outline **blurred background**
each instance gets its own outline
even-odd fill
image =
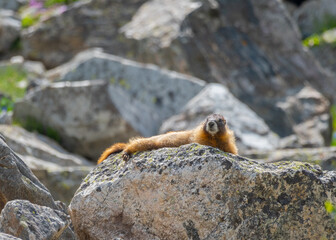
[[[84,176],[90,171],[103,150],[115,142],[124,142],[135,136],[151,136],[166,132],[194,128],[211,113],[221,113],[226,117],[230,128],[235,131],[240,155],[264,162],[289,161],[303,161],[319,165],[326,170],[336,169],[336,127],[335,117],[336,61],[336,0],[330,0],[148,0],[0,0],[0,132],[9,144],[59,200],[68,202]]]

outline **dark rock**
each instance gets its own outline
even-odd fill
[[[0,219],[0,231],[24,239],[62,239],[61,236],[65,229],[67,229],[70,223],[70,217],[63,212],[47,207],[33,204],[26,200],[15,200],[7,203],[4,208],[1,212]]]
[[[20,20],[15,16],[14,12],[13,12],[9,10],[1,10],[0,8],[0,20],[1,18],[0,25],[0,54],[8,51],[11,47],[15,40],[16,40],[20,37],[21,24]]]
[[[336,17],[336,2],[333,0],[312,0],[304,2],[295,12],[294,10],[293,16],[297,23],[300,29],[303,39],[315,33],[319,33],[329,28],[331,24],[335,21]]]
[[[25,199],[30,201],[30,202],[55,209],[58,209],[50,193],[39,181],[33,174],[26,164],[11,150],[5,142],[1,135],[0,142],[0,210],[2,210],[7,202],[12,200],[19,199]]]
[[[35,175],[48,189],[54,198],[69,204],[75,192],[83,179],[93,167],[93,164],[87,160],[77,155],[69,153],[53,140],[47,137],[37,133],[31,133],[17,126],[4,125],[0,125],[0,132],[6,139],[8,145],[27,165]]]
[[[329,43],[325,43],[320,45],[311,47],[310,50],[323,67],[336,74],[336,57],[335,59],[336,52],[336,48],[334,43],[328,44]],[[334,40],[336,41],[336,28],[332,30],[330,30],[334,36]]]

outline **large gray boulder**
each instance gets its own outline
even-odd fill
[[[1,18],[0,25],[0,54],[5,52],[8,51],[14,42],[14,41],[18,39],[20,35],[21,25],[21,21],[16,17],[15,16],[13,12],[9,10],[1,10],[0,8],[0,20]]]
[[[163,0],[143,1],[129,1],[117,2],[107,5],[105,0],[85,2],[75,6],[62,15],[51,18],[35,30],[24,35],[26,55],[38,59],[65,59],[57,62],[48,61],[50,66],[54,66],[68,59],[73,52],[67,48],[75,43],[77,52],[87,47],[98,46],[115,55],[124,56],[141,62],[154,63],[162,67],[189,74],[210,82],[220,82],[227,86],[234,95],[262,117],[270,128],[281,137],[287,137],[297,133],[299,127],[303,135],[307,126],[311,124],[312,118],[322,116],[322,125],[328,122],[329,104],[322,94],[331,99],[334,95],[335,83],[330,75],[323,70],[311,54],[304,49],[300,40],[300,34],[281,1],[274,0],[232,1],[217,0],[207,1],[167,1]],[[287,112],[287,107],[291,107],[293,102],[299,102],[298,105],[304,105],[308,101],[302,102],[298,94],[308,86],[320,93],[317,106],[312,104],[310,116],[300,108],[295,109],[294,114]],[[327,129],[317,129],[320,140],[313,146],[329,145],[331,126],[327,124]],[[124,4],[128,10],[123,23],[111,14],[112,9],[118,9]],[[97,24],[109,19],[109,24],[117,27],[107,29]],[[69,24],[70,28],[58,28],[61,22]],[[57,58],[50,51],[49,45],[55,46],[52,51],[57,51]],[[93,24],[82,28],[83,22]],[[310,146],[310,143],[298,142],[304,146]],[[89,32],[95,33],[94,42]],[[75,30],[75,25],[80,30]]]
[[[62,236],[63,232],[67,229],[70,224],[70,217],[63,212],[43,206],[33,204],[26,200],[15,200],[7,203],[5,207],[1,212],[0,217],[0,231],[20,238],[25,240],[36,239],[46,240],[49,239],[65,239]],[[74,234],[72,239],[75,239]]]
[[[333,0],[308,0],[310,1],[305,1],[302,5],[293,12],[293,16],[297,23],[299,27],[302,34],[303,38],[305,38],[315,33],[318,33],[326,30],[332,26],[334,27],[336,16],[336,2]]]
[[[325,209],[326,200],[336,205],[336,171],[324,172],[317,166],[295,162],[287,162],[276,164],[263,164],[237,156],[232,155],[211,147],[192,144],[176,148],[165,148],[149,152],[137,153],[126,165],[121,159],[121,154],[112,156],[97,166],[85,179],[73,199],[69,207],[76,234],[83,239],[241,239],[302,239],[308,237],[312,239],[336,239],[336,227],[334,219]]]
[[[38,204],[42,206],[46,206],[55,209],[59,208],[58,207],[50,193],[40,181],[36,178],[28,167],[8,146],[5,141],[1,135],[0,142],[0,211],[4,208],[5,204],[9,201],[17,199],[23,199],[28,200],[32,203]]]
[[[219,84],[209,84],[197,95],[188,102],[183,108],[180,113],[166,120],[162,125],[159,132],[164,133],[170,131],[176,131],[190,129],[194,128],[199,124],[209,115],[213,113],[219,113],[223,115],[228,122],[229,126],[235,133],[236,138],[239,151],[241,153],[249,149],[269,150],[273,150],[279,146],[279,137],[269,129],[265,122],[248,107],[237,99],[229,92],[227,88]]]
[[[80,54],[70,62],[48,72],[49,78],[57,78],[59,82],[29,93],[23,100],[15,104],[14,113],[14,118],[24,122],[32,118],[39,121],[43,126],[52,127],[60,136],[62,145],[73,152],[77,153],[92,159],[97,159],[103,150],[111,144],[117,141],[123,142],[137,135],[151,136],[157,133],[160,126],[165,119],[175,114],[195,95],[204,87],[205,82],[192,77],[161,69],[153,65],[145,65],[103,53],[98,50],[90,50]]]
[[[107,147],[115,136],[122,136],[127,140],[129,136],[121,134],[127,131],[131,135],[137,134],[120,115],[110,99],[108,92],[108,82],[101,80],[96,81],[84,81],[71,83],[65,82],[56,83],[30,92],[20,101],[15,104],[13,117],[24,125],[30,124],[30,122],[45,129],[50,129],[49,132],[57,133],[57,137],[62,145],[71,151],[96,160],[106,146]]]
[[[110,85],[108,89],[111,98],[115,106],[123,117],[129,122],[131,126],[144,136],[150,136],[157,133],[160,126],[165,119],[175,114],[193,97],[203,89],[205,82],[199,79],[174,72],[165,70],[153,65],[146,65],[104,53],[97,49],[85,51],[77,55],[72,61],[50,71],[46,74],[50,79],[54,79],[58,81],[75,81],[95,79],[103,79],[109,81]]]

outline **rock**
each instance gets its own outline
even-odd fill
[[[133,17],[131,22],[122,27],[121,30],[127,38],[133,38],[137,40],[141,40],[148,39],[148,43],[154,44],[152,50],[155,48],[162,48],[169,47],[174,40],[179,36],[181,24],[185,20],[186,16],[202,5],[201,1],[183,0],[172,0],[168,1],[164,0],[151,0],[153,1],[148,1],[141,6]],[[151,13],[151,17],[148,17],[148,13]]]
[[[301,92],[313,91],[317,89],[329,96],[333,95],[327,87],[333,86],[333,82],[319,66],[311,55],[305,52],[300,41],[296,29],[280,1],[256,1],[252,3],[244,1],[237,1],[230,3],[223,1],[213,1],[218,5],[204,4],[188,16],[183,25],[181,31],[192,32],[188,35],[184,35],[172,42],[170,49],[175,49],[183,42],[178,51],[182,56],[176,57],[171,63],[176,64],[173,68],[183,72],[189,72],[202,79],[211,79],[225,84],[235,96],[262,117],[270,128],[282,138],[295,134],[300,134],[299,138],[311,129],[305,129],[317,115],[324,119],[324,114],[329,115],[329,105],[327,99],[320,94],[320,98],[313,102],[311,109],[315,114],[307,115],[301,108],[296,108],[295,114],[286,112],[287,106],[298,105],[310,105],[299,96]],[[324,141],[312,142],[299,141],[302,146],[319,146],[328,145],[330,141],[330,135],[326,136],[324,127],[316,130],[318,138]],[[190,61],[183,61],[178,59],[198,59],[197,64]],[[320,79],[326,80],[324,86],[319,83]],[[328,123],[328,132],[331,133],[331,127]],[[313,87],[306,85],[309,81]],[[321,126],[326,122],[322,119]],[[324,109],[322,114],[318,109]],[[152,17],[149,12],[148,18]]]
[[[7,203],[5,207],[2,211],[0,217],[0,231],[24,239],[59,239],[65,229],[69,226],[70,222],[69,216],[62,212],[48,207],[33,204],[26,200],[15,200]]]
[[[234,130],[240,154],[248,149],[273,150],[278,146],[279,140],[278,136],[271,131],[262,119],[258,116],[248,107],[237,99],[229,92],[227,88],[219,84],[209,84],[197,95],[187,103],[179,114],[172,117],[165,121],[161,127],[160,132],[163,133],[170,131],[176,131],[190,129],[194,128],[208,116],[213,113],[219,113],[223,115],[228,122],[230,129]]]
[[[293,1],[281,0],[290,14],[290,16],[293,16],[294,12],[296,11],[298,7],[297,3],[294,2],[296,1]]]
[[[35,61],[30,61],[25,59],[21,56],[14,56],[9,59],[10,65],[14,65],[18,67],[24,71],[32,77],[42,77],[45,73],[46,70],[44,65],[43,64],[43,63]]]
[[[54,200],[49,192],[39,181],[33,174],[26,164],[11,150],[5,142],[4,138],[0,135],[1,136],[0,141],[0,211],[2,210],[7,202],[12,200],[19,199],[29,200],[30,202],[55,209],[58,208]]]
[[[31,33],[23,36],[26,41],[26,55],[47,62],[46,58],[54,60],[48,62],[49,66],[54,66],[70,58],[71,51],[67,49],[75,39],[86,39],[86,47],[98,46],[111,53],[146,63],[153,63],[165,68],[192,75],[210,82],[218,82],[226,85],[235,96],[262,117],[271,130],[283,138],[294,134],[305,126],[309,125],[314,117],[325,114],[329,112],[329,107],[327,103],[322,113],[313,106],[312,115],[303,117],[304,114],[300,108],[296,111],[295,116],[289,115],[281,106],[292,104],[285,101],[294,99],[299,102],[297,94],[308,86],[320,92],[329,99],[333,99],[335,86],[332,75],[322,69],[311,54],[301,44],[299,31],[281,1],[275,0],[248,1],[242,0],[232,2],[222,0],[200,1],[193,1],[191,5],[190,0],[178,1],[153,0],[145,2],[135,14],[135,7],[127,1],[122,1],[126,6],[130,5],[130,14],[135,16],[121,25],[119,20],[111,19],[109,25],[115,23],[116,28],[103,29],[95,24],[108,18],[111,9],[120,7],[119,3],[106,5],[106,16],[102,18],[102,10],[97,10],[98,2],[94,7],[92,1],[78,5],[62,15],[50,19]],[[63,30],[56,31],[61,20],[71,26],[82,26],[83,21],[93,23],[86,29],[96,33],[95,37],[96,41],[88,41],[92,36],[79,31],[74,31],[72,27],[66,28],[71,30],[71,40],[67,39],[70,34],[57,34]],[[330,137],[325,137],[324,129],[317,129],[318,139],[323,138],[323,142],[319,141],[320,146],[329,144]],[[50,45],[56,46],[57,58],[48,50]],[[96,15],[82,17],[88,8],[95,9],[89,12]],[[77,51],[84,48],[84,43],[76,41]],[[151,10],[160,4],[162,9]],[[326,98],[320,98],[320,102],[327,102]],[[109,38],[109,43],[101,41]],[[160,13],[160,21],[157,20],[158,13]],[[137,8],[143,2],[138,1]],[[99,0],[100,5],[105,1]],[[118,27],[119,34],[115,34]],[[63,36],[65,40],[58,40]],[[54,61],[61,58],[65,60]],[[142,24],[149,22],[154,24]]]
[[[94,1],[82,1],[75,4],[62,14],[51,17],[35,27],[23,31],[22,38],[24,56],[33,59],[41,61],[49,68],[55,67],[70,60],[76,54],[85,49],[92,47],[100,47],[112,49],[120,48],[120,43],[114,40],[118,38],[122,41],[119,32],[119,28],[129,21],[130,21],[136,11],[146,0],[138,0],[116,1],[112,2],[108,0],[98,0]],[[128,50],[123,47],[124,52]]]
[[[0,63],[0,70],[5,71],[9,69],[13,71],[15,70],[24,76],[25,79],[21,80],[18,84],[19,87],[28,90],[30,90],[37,87],[38,86],[44,86],[48,83],[50,82],[45,79],[44,80],[45,69],[44,65],[40,62],[26,60],[21,56],[15,56],[10,58],[10,60],[2,61]]]
[[[164,119],[176,113],[194,95],[202,89],[204,82],[172,72],[163,71],[153,66],[143,67],[129,61],[117,59],[113,62],[114,56],[106,59],[100,58],[85,62],[71,72],[67,72],[63,79],[89,79],[88,74],[97,74],[99,78],[108,78],[113,84],[103,80],[93,81],[59,82],[28,94],[23,100],[16,103],[14,109],[14,118],[22,122],[33,121],[39,125],[46,126],[59,135],[61,144],[72,151],[92,159],[97,159],[104,149],[115,141],[126,141],[131,137],[141,134],[147,136],[156,132]],[[187,88],[190,88],[186,94],[179,94]]]
[[[323,31],[328,29],[332,25],[334,25],[336,16],[336,2],[333,0],[311,0],[304,2],[295,12],[294,10],[293,16],[297,23],[299,27],[302,34],[303,38],[305,38],[315,33]]]
[[[326,44],[323,44],[309,48],[316,58],[320,63],[322,66],[335,74],[336,72],[336,57],[335,59],[336,49],[334,43],[329,44],[325,43]],[[336,28],[332,30],[336,36]],[[335,39],[336,42],[336,37]]]
[[[277,107],[287,114],[288,120],[293,126],[293,130],[295,142],[293,143],[287,141],[288,137],[283,139],[281,145],[282,148],[289,147],[298,147],[302,146],[307,147],[329,146],[331,137],[331,124],[330,126],[331,119],[329,111],[329,103],[327,99],[322,96],[320,92],[309,86],[306,86],[281,101],[277,102]]]
[[[91,162],[79,156],[70,153],[65,150],[54,141],[42,135],[35,133],[31,133],[17,126],[0,125],[0,132],[6,139],[7,143],[27,165],[39,180],[46,186],[53,196],[56,199],[69,204],[73,196],[83,179],[93,167]]]
[[[1,10],[0,8],[0,20],[1,18],[0,27],[0,54],[5,52],[9,50],[14,42],[14,41],[18,39],[20,35],[21,25],[21,23],[19,19],[15,17],[14,12],[13,12],[9,10]]]
[[[71,154],[64,149],[57,143],[53,140],[47,137],[37,133],[33,133],[29,132],[22,128],[16,126],[6,125],[0,125],[0,132],[6,139],[6,141],[10,148],[24,160],[24,161],[33,171],[39,169],[48,169],[49,167],[56,168],[74,166],[90,166],[93,164],[83,158],[77,155]]]
[[[16,91],[22,93],[20,94],[16,93],[16,95],[23,95],[27,91],[29,91],[35,88],[44,86],[50,83],[49,81],[44,78],[45,70],[44,65],[40,62],[26,60],[21,56],[13,56],[9,60],[5,60],[0,62],[0,69],[1,75],[5,77],[4,81],[11,81],[11,76],[14,75],[17,80],[16,84],[13,82],[11,83],[12,87],[19,89]],[[10,121],[6,121],[2,124],[10,124]],[[5,97],[10,98],[9,95]],[[18,90],[21,89],[21,91]]]
[[[127,122],[121,118],[117,110],[110,99],[108,92],[108,83],[102,80],[95,81],[84,81],[72,83],[66,82],[55,83],[41,89],[29,92],[22,100],[17,102],[14,107],[14,119],[22,123],[23,126],[27,125],[39,126],[43,129],[47,129],[54,137],[58,138],[62,146],[73,152],[89,158],[96,159],[101,153],[103,149],[109,145],[114,137],[118,136],[127,131],[131,135],[136,135]],[[129,135],[126,134],[122,140],[128,139]]]
[[[0,232],[0,239],[3,240],[20,240],[20,239],[10,235],[3,233]]]
[[[180,74],[175,72],[164,70],[152,65],[145,65],[104,53],[95,49],[83,52],[70,62],[48,72],[47,76],[52,79],[56,78],[59,81],[72,81],[96,79],[104,79],[110,82],[109,92],[111,99],[123,118],[127,120],[134,129],[144,136],[151,136],[157,133],[163,121],[177,112],[193,97],[205,86],[205,82],[193,77]]]
[[[88,166],[81,166],[76,167],[68,167],[54,168],[42,169],[44,168],[33,170],[33,171],[36,176],[49,190],[52,194],[54,198],[63,202],[68,205],[76,192],[82,181],[88,174],[93,168]]]
[[[96,167],[84,180],[69,206],[70,215],[77,235],[84,239],[102,239],[111,238],[132,239],[171,239],[209,239],[260,239],[260,235],[265,239],[301,239],[308,236],[312,239],[319,238],[332,239],[336,238],[336,226],[333,217],[326,212],[324,205],[327,200],[336,205],[336,171],[324,172],[317,166],[295,162],[287,162],[275,164],[263,164],[237,156],[232,155],[211,147],[192,144],[174,148],[165,148],[150,152],[137,153],[126,166],[118,153]]]
[[[288,149],[281,149],[274,151],[265,151],[253,150],[244,152],[244,156],[253,159],[255,159],[262,162],[271,163],[287,161],[295,161],[307,163],[320,165],[323,170],[336,170],[336,147],[325,147],[321,148],[310,148]]]
[[[20,7],[24,4],[28,3],[28,0],[9,0],[11,1],[5,0],[0,0],[0,9],[8,9],[13,11],[17,11],[19,8]]]
[[[12,112],[9,112],[5,110],[1,110],[0,115],[0,124],[12,124]]]
[[[266,0],[251,2],[247,2],[243,0],[232,3],[220,0],[202,1],[198,8],[186,16],[179,29],[179,34],[174,34],[178,37],[167,47],[163,49],[159,41],[164,40],[164,36],[157,38],[155,34],[162,29],[166,29],[166,24],[156,25],[156,31],[139,41],[138,34],[144,31],[138,18],[134,17],[131,22],[124,26],[122,30],[135,47],[130,44],[134,49],[133,54],[128,53],[128,57],[133,57],[139,61],[150,62],[181,72],[186,72],[208,81],[217,81],[227,84],[232,92],[242,98],[250,98],[250,94],[257,93],[268,93],[264,97],[269,97],[272,91],[276,97],[289,88],[302,86],[304,82],[308,81],[316,88],[328,96],[333,96],[332,92],[322,82],[333,84],[332,76],[327,76],[308,52],[302,46],[297,27],[281,1],[273,0]],[[155,11],[151,11],[150,5],[154,5],[157,1],[147,1],[137,14],[141,11],[143,17],[140,22],[151,20],[156,23]],[[161,5],[166,11],[160,17],[168,17],[180,8],[180,0],[178,5]],[[132,31],[128,32],[130,27],[138,23],[137,32]],[[151,39],[158,38],[154,47]],[[135,54],[140,50],[142,54]],[[243,97],[239,93],[248,95]],[[189,0],[185,0],[181,2],[190,2]],[[124,45],[130,43],[123,41]],[[288,61],[283,61],[284,57]]]

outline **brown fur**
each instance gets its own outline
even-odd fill
[[[97,160],[97,164],[98,164],[104,160],[110,155],[114,153],[118,153],[123,151],[123,149],[128,145],[124,143],[117,143],[113,145],[106,149],[101,155],[98,161]]]
[[[157,149],[167,147],[179,147],[179,146],[191,143],[197,143],[214,147],[229,153],[237,154],[238,152],[235,142],[234,132],[227,127],[225,118],[221,115],[217,114],[209,115],[206,120],[194,129],[185,131],[169,132],[165,134],[155,136],[148,138],[132,138],[127,144],[123,143],[117,143],[106,149],[98,160],[98,164],[105,160],[109,155],[114,153],[123,152],[123,158],[126,162],[132,154],[136,152]],[[216,133],[211,133],[211,129],[209,124],[216,125],[218,130]]]

